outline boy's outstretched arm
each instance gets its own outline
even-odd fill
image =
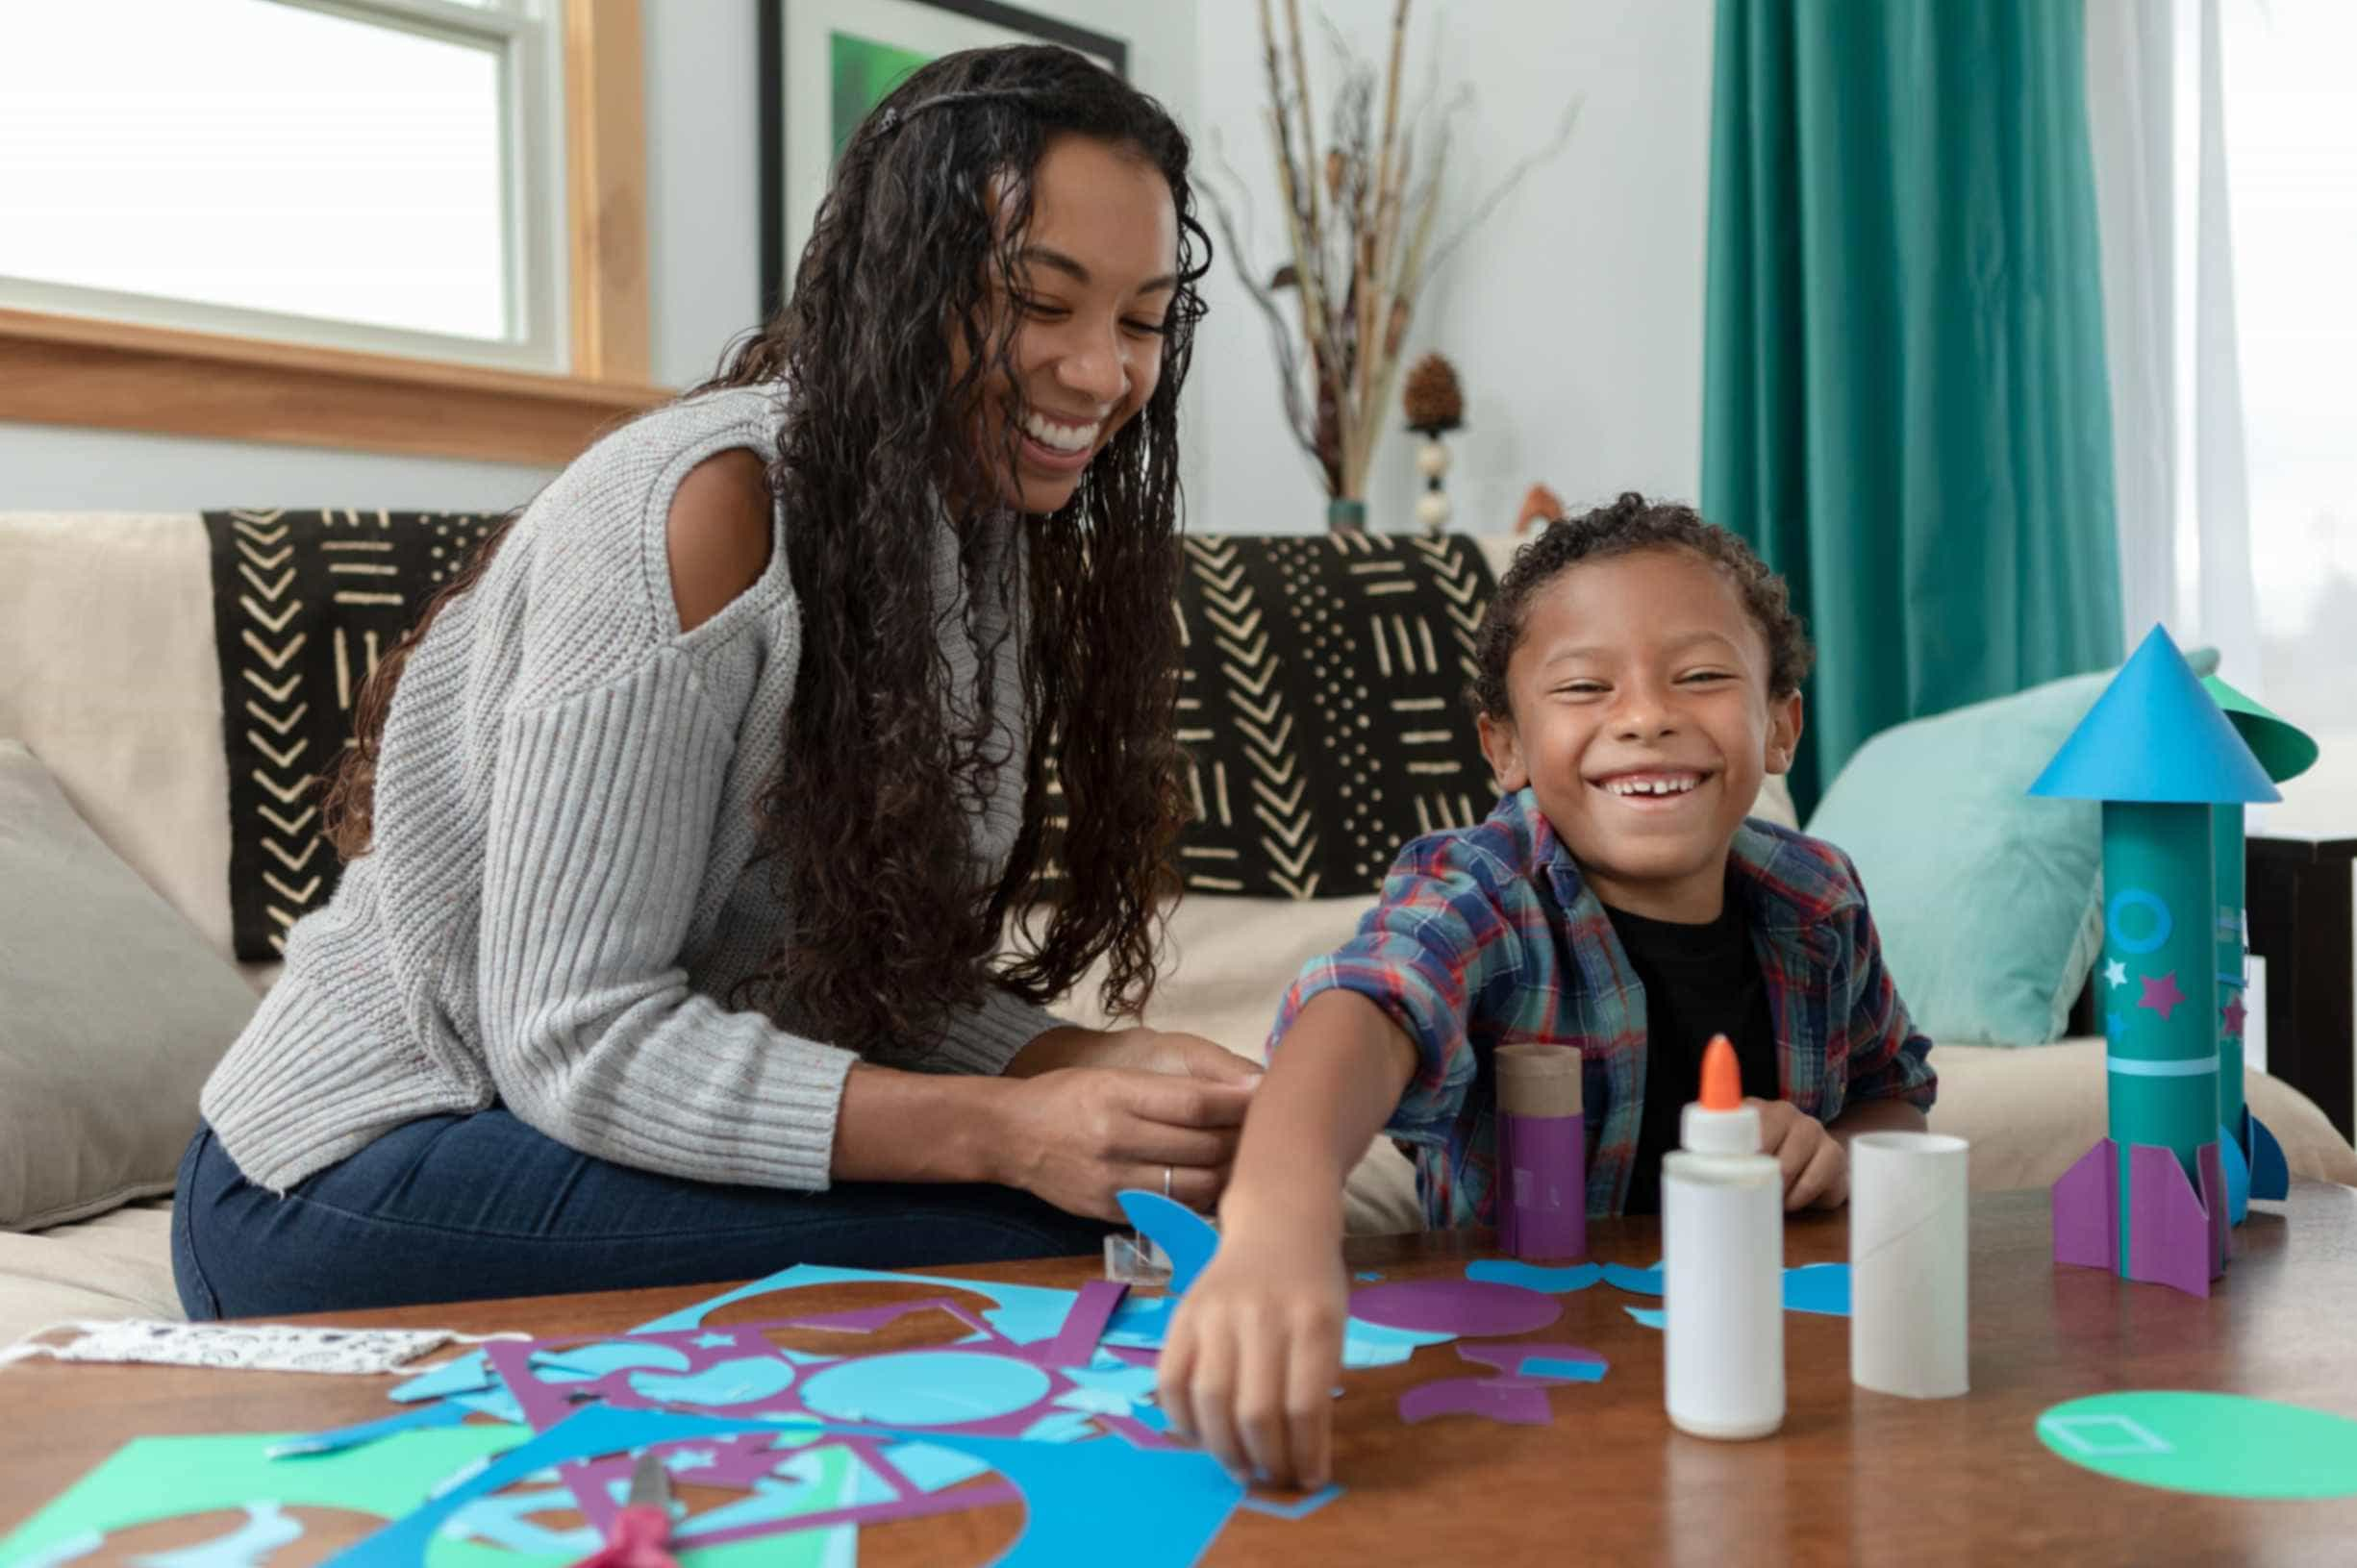
[[[1229,1187],[1220,1205],[1221,1239],[1217,1254],[1179,1307],[1160,1359],[1160,1403],[1175,1430],[1194,1438],[1231,1469],[1288,1485],[1321,1486],[1330,1473],[1332,1391],[1340,1373],[1347,1291],[1341,1260],[1343,1186],[1349,1172],[1392,1114],[1417,1067],[1417,1048],[1381,1007],[1356,992],[1339,989],[1316,994],[1302,1008],[1254,1096]]]

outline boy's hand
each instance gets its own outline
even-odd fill
[[[1159,1401],[1175,1432],[1193,1439],[1234,1472],[1282,1485],[1321,1487],[1330,1476],[1332,1394],[1340,1377],[1347,1289],[1341,1263],[1340,1228],[1308,1221],[1254,1230],[1231,1227],[1213,1260],[1184,1298],[1172,1321],[1159,1363]]]
[[[1810,1207],[1836,1208],[1845,1203],[1849,1192],[1846,1149],[1817,1119],[1802,1112],[1787,1101],[1749,1101],[1759,1111],[1762,1129],[1762,1152],[1779,1159],[1785,1186],[1785,1208],[1790,1211]]]

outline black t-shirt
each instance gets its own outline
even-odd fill
[[[1679,1147],[1681,1110],[1698,1096],[1703,1051],[1714,1034],[1726,1033],[1737,1052],[1743,1094],[1770,1101],[1780,1096],[1779,1066],[1767,991],[1743,908],[1731,887],[1719,918],[1702,925],[1663,922],[1607,907],[1605,911],[1645,992],[1646,1053],[1645,1100],[1625,1208],[1626,1213],[1659,1212],[1661,1157]]]

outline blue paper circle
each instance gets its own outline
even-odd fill
[[[1054,1385],[1046,1373],[1029,1363],[996,1356],[937,1351],[871,1356],[832,1365],[808,1377],[801,1389],[801,1404],[821,1416],[847,1422],[891,1426],[933,1427],[984,1422],[1027,1408],[1046,1399]]]
[[[2148,889],[2123,888],[2111,899],[2107,913],[2107,925],[2111,940],[2122,951],[2131,955],[2145,955],[2156,951],[2168,942],[2173,931],[2173,918],[2166,903]],[[2131,907],[2150,909],[2155,921],[2155,930],[2144,938],[2131,938],[2123,928],[2123,911]]]

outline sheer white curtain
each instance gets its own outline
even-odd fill
[[[2125,642],[2131,649],[2158,620],[2182,643],[2219,647],[2221,675],[2256,697],[2262,684],[2257,605],[2252,571],[2219,57],[2218,0],[2085,0],[2089,113],[2098,208],[2111,386]]]

